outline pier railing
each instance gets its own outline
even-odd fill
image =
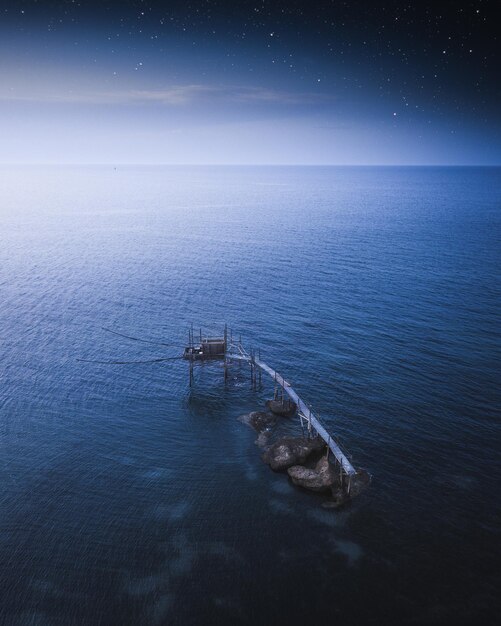
[[[310,433],[312,428],[324,441],[338,462],[342,472],[349,477],[356,475],[356,471],[337,441],[333,438],[322,424],[319,419],[306,403],[297,393],[288,381],[280,374],[253,353],[249,354],[242,346],[240,342],[236,344],[231,342],[228,346],[227,358],[231,360],[239,360],[247,362],[251,367],[251,376],[255,377],[256,368],[259,368],[270,376],[283,390],[296,405],[300,418],[306,420]]]

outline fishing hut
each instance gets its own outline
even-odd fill
[[[225,325],[224,335],[221,337],[211,337],[203,336],[201,328],[199,332],[199,336],[195,339],[193,327],[190,328],[189,332],[188,345],[184,348],[183,358],[189,361],[190,365],[190,387],[193,383],[193,368],[194,362],[202,362],[218,360],[224,360],[225,366],[225,381],[227,377],[227,367],[228,337],[227,328]]]

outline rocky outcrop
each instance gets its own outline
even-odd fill
[[[290,400],[267,400],[265,404],[270,411],[276,415],[287,417],[291,417],[295,414],[297,407],[295,403]]]
[[[317,463],[314,468],[309,468],[299,465],[293,466],[288,469],[288,473],[293,483],[306,489],[318,492],[322,492],[330,490],[334,485],[338,483],[338,479],[327,457],[323,456]]]
[[[322,451],[325,446],[324,441],[319,437],[308,439],[304,437],[285,437],[278,440],[267,449],[262,456],[264,462],[270,465],[271,468],[276,471],[286,470],[291,467],[305,463],[312,453]]]
[[[248,414],[243,415],[238,418],[241,422],[247,424],[259,433],[269,429],[275,426],[277,419],[272,413],[266,412],[252,412]]]
[[[362,469],[358,469],[355,475],[351,477],[350,484],[350,489],[349,496],[346,490],[346,482],[343,488],[338,481],[332,485],[331,490],[332,494],[332,498],[322,504],[322,507],[328,509],[339,509],[345,505],[361,493],[364,489],[368,487],[371,481],[371,475],[366,471]]]

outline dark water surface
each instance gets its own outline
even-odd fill
[[[500,352],[501,170],[493,168],[69,168],[0,168],[0,624],[491,624],[499,617]],[[298,490],[261,463],[255,433],[236,418],[260,407],[270,391],[252,392],[246,371],[235,368],[226,388],[219,365],[197,370],[195,387],[190,391],[185,362],[119,366],[79,363],[75,359],[142,359],[175,355],[185,342],[190,321],[220,331],[226,321],[297,387],[346,445],[356,463],[374,474],[371,488],[342,513],[321,509],[322,498]],[[102,331],[101,326],[174,344],[160,347],[129,341]]]

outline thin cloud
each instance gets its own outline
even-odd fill
[[[175,106],[185,104],[200,98],[202,94],[210,92],[212,88],[200,85],[184,85],[155,90],[77,91],[70,90],[63,92],[53,90],[49,93],[29,93],[12,91],[5,93],[0,93],[0,100],[7,101],[16,101],[48,103],[115,104],[156,103]]]
[[[49,93],[30,93],[11,90],[0,94],[0,101],[11,101],[41,103],[70,104],[119,105],[153,104],[178,107],[211,101],[292,105],[309,104],[327,100],[325,95],[309,93],[298,93],[255,87],[227,87],[196,84],[189,85],[177,85],[159,89],[100,91],[77,91],[69,90],[65,92],[53,90]]]
[[[247,87],[238,89],[233,92],[233,99],[246,102],[261,102],[287,104],[305,104],[319,102],[323,101],[327,99],[324,94],[308,93],[298,93],[262,88]]]

